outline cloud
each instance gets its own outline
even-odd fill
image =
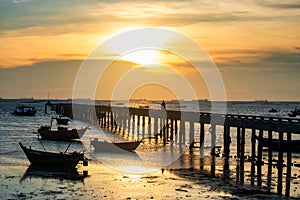
[[[284,2],[279,3],[272,1],[260,1],[259,0],[258,5],[262,5],[260,6],[276,9],[282,9],[284,10],[289,9],[287,10],[296,9],[300,9],[300,1],[298,0],[293,0],[291,1],[292,0]]]
[[[276,50],[278,51],[272,50],[242,49],[230,49],[226,50],[219,50],[208,52],[216,64],[220,71],[241,71],[273,72],[281,72],[290,70],[293,71],[300,71],[299,64],[300,66],[300,52],[293,50]],[[191,66],[185,63],[174,63],[170,62],[169,65],[174,66],[180,70],[186,73],[193,73]],[[206,66],[207,63],[198,61],[199,66]],[[203,69],[209,69],[204,67],[203,67]]]
[[[29,1],[25,3],[14,3],[14,1],[9,1],[5,0],[0,2],[0,30],[18,30],[33,27],[50,26],[67,24],[74,23],[86,23],[93,20],[95,17],[86,12],[87,7],[93,8],[93,4],[97,3],[91,0],[84,3],[78,0],[66,1],[53,0],[49,1]]]
[[[300,53],[288,52],[273,52],[273,53],[263,58],[262,61],[264,61],[272,63],[282,63],[287,64],[291,63],[300,64]]]
[[[237,2],[232,1],[225,4],[220,1],[213,3],[204,0],[201,4],[190,1],[179,1],[175,0],[171,1],[149,1],[147,0],[135,2],[129,1],[102,1],[90,0],[86,1],[74,0],[70,3],[70,1],[61,1],[57,0],[45,1],[29,1],[25,3],[15,3],[5,0],[0,3],[0,34],[9,30],[17,30],[35,27],[51,27],[74,24],[79,27],[88,23],[106,22],[113,23],[137,23],[155,26],[185,26],[193,24],[206,22],[213,23],[249,21],[258,21],[274,19],[283,20],[284,18],[276,16],[266,16],[255,9],[253,3]],[[231,5],[229,10],[227,5]]]
[[[26,3],[32,1],[30,0],[13,0],[12,3]]]
[[[51,93],[51,96],[55,96],[60,97],[70,96],[77,70],[79,67],[82,61],[70,60],[72,61],[52,61],[36,63],[30,66],[26,66],[15,68],[10,68],[0,69],[0,90],[2,96],[18,98],[18,96],[33,96],[42,98],[46,98],[48,92],[56,91],[56,93]],[[69,92],[61,91],[61,88],[70,88]]]
[[[232,57],[221,59],[216,61],[218,67],[223,71],[246,71],[269,72],[275,72],[273,73],[282,72],[294,72],[300,73],[300,67],[299,69],[300,59],[300,53],[292,51],[288,52],[289,51],[251,51],[248,55],[247,51],[240,50],[240,56],[233,58]],[[233,52],[239,52],[237,49]],[[230,50],[228,54],[232,55]]]

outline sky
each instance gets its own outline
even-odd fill
[[[205,50],[207,54],[215,64],[221,76],[227,100],[250,100],[265,99],[273,101],[300,101],[300,0],[285,0],[281,1],[269,0],[253,0],[229,1],[219,0],[214,1],[206,0],[165,0],[157,1],[143,0],[137,1],[115,0],[50,0],[0,0],[0,97],[7,98],[31,97],[38,98],[71,98],[74,94],[74,86],[78,77],[78,73],[86,60],[98,60],[97,67],[102,68],[106,60],[112,59],[112,54],[120,59],[114,61],[98,80],[94,94],[79,97],[86,98],[109,99],[113,98],[180,99],[213,99],[212,94],[217,92],[210,85],[212,81],[206,81],[191,63],[175,53],[183,50],[189,54],[193,62],[204,63],[201,56],[193,49],[186,46],[184,41],[174,39],[169,35],[159,37],[161,50],[137,50],[122,56],[118,49],[127,44],[122,42],[107,47],[107,51],[92,57],[93,52],[106,41],[122,33],[142,28],[158,28],[179,33],[192,40]],[[193,91],[195,95],[186,94],[188,84]],[[131,78],[125,77],[132,72],[138,73]],[[151,35],[139,35],[138,37],[151,38]],[[133,37],[126,41],[131,43],[137,39]],[[93,74],[85,74],[86,79],[91,78]],[[141,80],[150,80],[146,83],[142,84]]]

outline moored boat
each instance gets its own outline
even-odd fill
[[[116,142],[98,141],[98,140],[96,137],[94,140],[91,140],[91,144],[94,148],[94,151],[97,152],[119,152],[126,151],[131,152],[135,151],[142,141],[141,140],[137,141]]]
[[[37,110],[34,106],[20,105],[18,105],[12,113],[13,115],[18,116],[34,116],[36,114]]]
[[[268,112],[275,113],[281,111],[278,109],[273,108],[268,111]]]
[[[300,109],[296,108],[294,110],[288,113],[288,116],[291,117],[298,117],[296,116],[300,115]]]
[[[74,139],[78,139],[81,138],[88,128],[89,127],[81,128],[83,129],[78,129],[72,128],[74,129],[69,129],[66,127],[60,127],[60,126],[53,130],[51,127],[52,126],[41,126],[38,130],[38,132],[41,138],[47,140],[66,141],[70,141]]]
[[[283,152],[287,152],[287,150],[290,150],[291,152],[300,153],[300,140],[291,140],[290,144],[288,147],[287,140],[283,140],[282,143],[282,148],[281,148]],[[272,149],[272,151],[279,151],[279,139],[272,139],[271,141],[271,145],[270,147],[269,141],[268,138],[263,138],[257,137],[257,139],[262,146],[263,147],[267,147]]]
[[[30,148],[32,147],[25,147],[20,141],[19,143],[20,147],[21,147],[31,164],[34,164],[40,166],[48,166],[63,167],[67,167],[74,168],[81,160],[86,167],[87,164],[87,160],[84,155],[84,153],[77,152],[67,153],[56,153],[44,151],[34,150]]]

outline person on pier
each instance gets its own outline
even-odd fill
[[[163,100],[161,104],[162,109],[166,110],[164,109],[166,109],[166,104],[164,100]]]

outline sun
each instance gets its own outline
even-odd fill
[[[142,50],[137,50],[129,53],[122,56],[121,57],[120,59],[123,60],[136,63],[143,66],[154,66],[163,62],[163,55],[160,50],[150,49],[140,49]]]
[[[174,37],[170,31],[163,29],[142,28],[135,31],[122,31],[112,36],[113,40],[108,40],[111,42],[105,42],[103,46],[106,55],[111,56],[115,59],[118,59],[135,63],[142,66],[150,66],[160,65],[164,63],[168,47],[173,41],[173,37]]]

